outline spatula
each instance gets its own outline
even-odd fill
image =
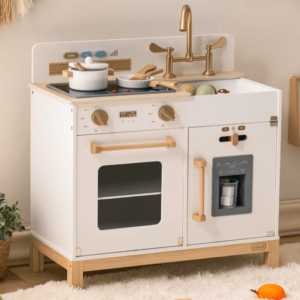
[[[152,71],[156,69],[156,65],[147,65],[140,70],[133,76],[128,80],[139,80],[135,78],[139,77],[141,75],[143,75],[147,73],[148,72]]]
[[[135,75],[133,80],[143,80],[149,77],[163,72],[163,69],[157,69],[157,70],[150,72],[147,73],[143,75],[144,74],[137,74]]]

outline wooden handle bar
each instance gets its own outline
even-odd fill
[[[104,151],[109,151],[122,150],[133,149],[152,148],[162,147],[171,148],[175,148],[176,146],[176,142],[173,138],[168,136],[165,142],[150,143],[142,144],[120,145],[105,146],[101,146],[96,142],[92,142],[91,145],[91,154],[95,154],[100,153]]]
[[[204,168],[206,167],[207,163],[205,159],[194,159],[193,163],[194,165],[199,167],[200,168],[199,179],[199,214],[193,214],[192,217],[193,220],[200,222],[206,221],[206,217],[204,214]]]

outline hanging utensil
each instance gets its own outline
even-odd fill
[[[156,65],[147,65],[140,70],[133,76],[128,80],[138,80],[139,76],[142,75],[146,74],[148,72],[152,71],[156,69]]]

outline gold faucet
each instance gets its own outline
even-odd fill
[[[186,62],[201,61],[206,60],[206,69],[202,74],[206,76],[212,76],[216,74],[212,70],[212,55],[211,50],[218,48],[222,48],[226,43],[226,38],[224,37],[220,38],[214,45],[206,45],[205,50],[206,48],[207,52],[205,56],[193,56],[192,49],[192,14],[189,5],[184,5],[182,9],[181,15],[180,26],[180,31],[187,31],[187,52],[185,57],[176,57],[178,58],[173,57],[172,53],[175,49],[171,47],[163,48],[152,42],[149,47],[150,51],[156,53],[163,52],[167,52],[166,63],[166,74],[162,77],[167,78],[174,78],[177,76],[173,72],[173,62]]]
[[[182,9],[181,15],[180,26],[180,31],[185,32],[187,32],[187,51],[186,56],[187,62],[191,62],[193,61],[192,44],[192,16],[190,7],[188,5],[184,5]]]

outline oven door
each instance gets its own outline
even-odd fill
[[[180,243],[182,234],[183,180],[184,145],[184,129],[174,129],[170,130],[148,131],[77,136],[77,238],[76,247],[80,249],[81,255],[87,255],[176,246]],[[176,145],[170,143],[169,137],[175,141]],[[90,152],[100,152],[95,154]]]
[[[189,245],[234,240],[271,236],[275,235],[275,206],[277,201],[276,194],[276,175],[277,161],[276,146],[277,126],[272,127],[269,122],[245,124],[239,126],[231,125],[193,128],[189,129],[188,214],[188,237],[187,241]]]

